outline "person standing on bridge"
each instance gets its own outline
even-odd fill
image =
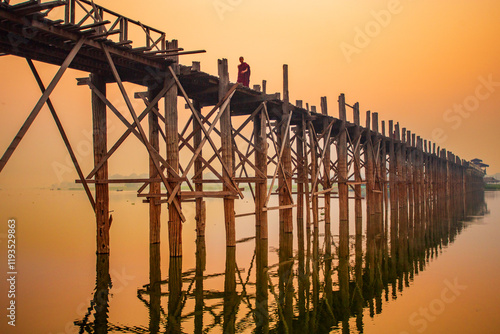
[[[245,62],[243,57],[239,57],[240,65],[238,65],[238,77],[237,82],[243,84],[243,86],[249,87],[250,75],[250,66]]]

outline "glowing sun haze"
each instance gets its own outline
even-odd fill
[[[365,110],[378,111],[380,120],[394,120],[418,135],[432,141],[465,159],[481,158],[490,165],[489,174],[500,173],[500,158],[498,151],[500,116],[500,19],[500,2],[492,0],[468,1],[464,0],[448,1],[413,0],[389,1],[359,0],[355,1],[239,0],[142,1],[122,0],[95,1],[103,6],[166,32],[168,39],[177,39],[184,50],[207,49],[207,54],[181,56],[181,64],[189,65],[193,60],[200,61],[202,70],[217,75],[217,58],[229,59],[231,81],[236,81],[236,68],[239,56],[243,56],[252,68],[251,85],[267,80],[269,93],[282,91],[282,64],[289,64],[290,96],[292,102],[299,99],[312,105],[319,105],[321,96],[328,96],[330,116],[338,116],[337,96],[344,92],[348,104],[360,103],[363,124]],[[47,186],[60,181],[54,170],[54,164],[67,165],[67,153],[48,110],[45,106],[0,176],[0,187],[22,186]],[[0,118],[1,122],[0,149],[3,153],[38,100],[40,93],[24,59],[11,56],[0,57]],[[85,171],[92,169],[90,90],[86,87],[77,87],[75,77],[86,77],[87,73],[68,70],[51,98]],[[135,138],[130,138],[110,161],[110,174],[144,173],[148,167],[146,151]],[[108,145],[112,145],[125,129],[110,113],[108,118],[111,124]],[[57,67],[35,63],[47,86]],[[124,105],[116,88],[108,84],[108,96],[117,106]],[[71,181],[78,177],[74,171],[64,174],[64,181]],[[129,95],[145,88],[127,85]],[[181,113],[187,115],[187,111],[179,104]],[[134,102],[141,111],[142,104]]]

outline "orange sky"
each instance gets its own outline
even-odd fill
[[[337,116],[336,100],[339,94],[345,93],[348,104],[359,102],[363,112],[367,110],[378,112],[381,120],[394,120],[421,136],[439,144],[464,159],[480,158],[490,165],[489,174],[500,173],[500,157],[497,146],[500,121],[500,36],[500,3],[494,0],[458,1],[403,0],[399,1],[358,0],[354,1],[324,1],[204,0],[177,1],[159,0],[140,1],[124,0],[106,0],[97,3],[166,32],[168,39],[178,39],[180,46],[187,50],[206,49],[206,54],[181,57],[181,62],[188,65],[194,60],[201,61],[202,70],[216,75],[217,58],[229,58],[231,80],[235,82],[238,57],[243,54],[252,68],[251,85],[267,79],[269,92],[280,92],[282,88],[282,64],[289,64],[290,91],[291,101],[301,99],[313,105],[319,105],[321,95],[328,97],[330,115]],[[76,173],[67,171],[67,154],[47,109],[45,107],[0,176],[0,188],[16,186],[48,186],[61,180],[70,181],[76,179]],[[0,149],[3,153],[41,95],[24,59],[7,56],[0,58],[0,118],[1,122]],[[91,137],[90,93],[88,88],[76,86],[75,77],[85,77],[86,73],[69,70],[53,94],[52,99],[85,171],[90,171],[93,162],[90,151]],[[132,137],[110,162],[110,173],[147,172],[146,152]],[[124,129],[111,115],[110,143],[114,142]],[[57,69],[52,66],[37,64],[46,85]],[[108,87],[109,99],[118,106],[125,106],[114,88]],[[129,94],[144,88],[128,86]]]

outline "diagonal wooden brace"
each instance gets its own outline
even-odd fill
[[[136,114],[119,75],[109,52],[106,46],[101,43],[102,48],[113,73],[115,80],[116,80],[123,97],[125,101],[136,126],[140,133],[144,143],[148,151],[150,157],[153,162],[155,167],[157,170],[160,177],[168,192],[171,193],[172,191],[171,187],[162,171],[157,157],[154,153],[154,149],[149,142],[145,133]],[[178,198],[176,198],[173,201],[174,206],[182,221],[185,222],[185,218],[182,212]]]
[[[0,172],[2,171],[6,164],[39,113],[41,109],[45,104],[51,94],[59,82],[61,78],[76,56],[81,48],[83,44],[85,39],[82,37],[76,44],[70,52],[47,88],[40,98],[21,128],[14,138],[4,154],[0,160]]]

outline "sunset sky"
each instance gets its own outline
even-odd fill
[[[321,96],[328,96],[330,115],[337,116],[337,96],[344,92],[348,104],[360,103],[363,124],[365,110],[377,111],[381,120],[394,120],[415,133],[444,147],[464,159],[482,158],[489,165],[488,174],[500,173],[500,156],[498,147],[500,132],[500,2],[493,0],[469,0],[441,1],[419,0],[384,1],[372,0],[341,1],[253,0],[195,0],[179,1],[157,0],[140,1],[124,0],[101,0],[96,3],[166,32],[168,39],[176,39],[185,50],[207,49],[207,54],[181,56],[181,63],[188,65],[194,60],[201,61],[201,70],[217,75],[217,58],[229,59],[231,81],[236,81],[236,68],[239,56],[244,56],[252,69],[251,85],[267,80],[269,93],[282,91],[282,64],[289,64],[290,101],[303,100],[311,105],[319,105]],[[45,106],[0,176],[0,187],[43,187],[77,178],[76,172],[68,171],[67,153],[48,110]],[[0,57],[0,122],[0,152],[4,152],[40,96],[40,92],[25,60],[12,56]],[[86,77],[87,73],[69,70],[53,93],[52,100],[86,173],[92,169],[90,90],[76,85],[76,77]],[[110,163],[110,175],[147,172],[146,150],[132,137]],[[110,146],[125,128],[110,114]],[[57,71],[57,67],[36,63],[46,85]],[[119,107],[124,105],[115,88],[108,86],[108,97]],[[129,94],[145,89],[128,85]]]

